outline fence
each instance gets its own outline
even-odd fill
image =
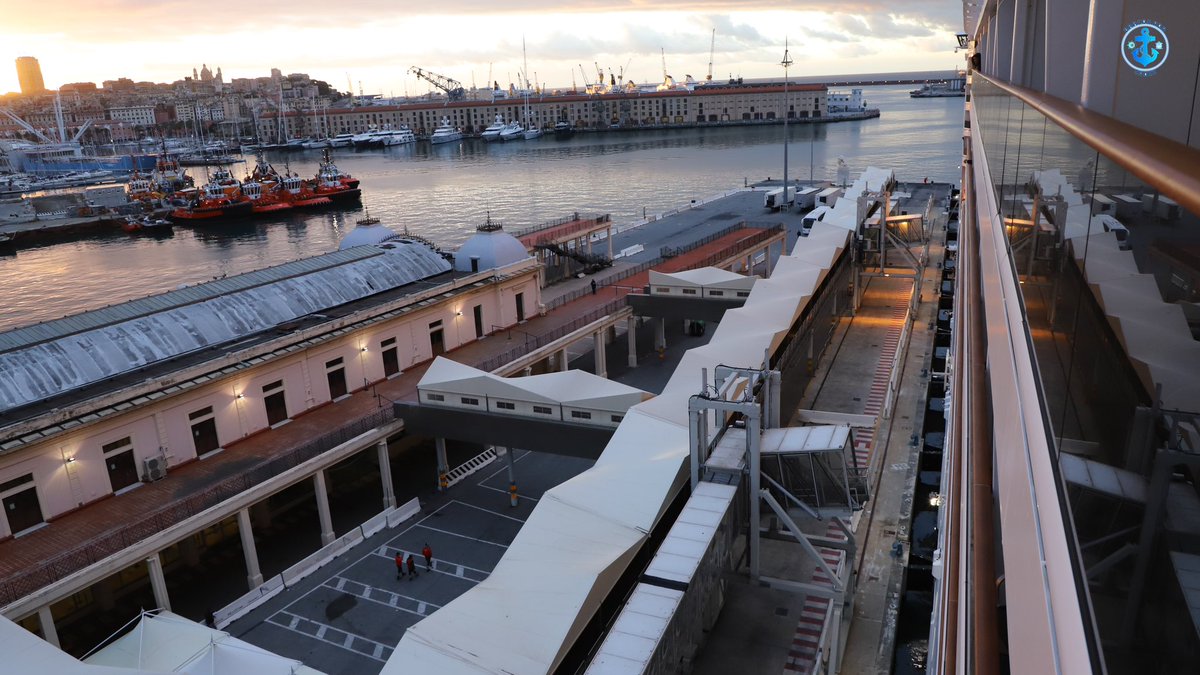
[[[394,420],[394,411],[390,405],[315,438],[286,452],[264,460],[199,492],[189,495],[150,512],[132,522],[104,533],[98,533],[89,540],[14,574],[0,583],[0,605],[8,604],[138,543],[147,538],[244,492],[354,438]]]
[[[584,220],[593,223],[599,223],[608,222],[611,218],[610,214],[603,214],[591,216],[584,216],[581,218],[579,213],[575,212],[574,214],[552,221],[514,231],[513,236],[519,238],[527,235],[561,226],[579,220]]]
[[[559,327],[539,336],[526,335],[526,340],[521,344],[515,346],[506,352],[474,366],[486,372],[491,372],[509,362],[544,346],[584,326],[616,312],[625,307],[625,300],[621,298],[610,302],[602,307]]]

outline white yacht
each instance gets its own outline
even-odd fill
[[[524,138],[525,129],[521,123],[516,121],[513,121],[505,126],[500,132],[499,137],[501,141],[519,140]]]
[[[501,115],[497,113],[494,123],[485,129],[481,134],[481,138],[486,141],[493,141],[500,140],[500,135],[502,131],[506,129],[506,124]]]
[[[430,138],[431,144],[442,144],[457,141],[463,139],[463,133],[451,126],[448,117],[443,117],[440,124]]]
[[[346,133],[338,134],[329,140],[329,147],[346,147],[352,145],[353,143],[354,134]]]
[[[524,140],[534,140],[543,136],[543,131],[540,127],[534,126],[528,126],[524,132]]]
[[[414,143],[416,139],[413,131],[405,125],[399,129],[391,129],[380,132],[380,138],[384,147]]]

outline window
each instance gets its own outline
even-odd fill
[[[716,290],[712,290],[708,292],[710,296],[723,296],[725,292]]]
[[[442,327],[442,320],[438,320],[433,322],[429,323],[429,329],[432,330]]]
[[[461,397],[461,403],[466,405],[479,406],[479,399],[475,398],[465,397]]]
[[[571,417],[578,419],[591,419],[591,413],[582,411],[575,410],[571,411]]]
[[[696,295],[697,293],[696,289],[682,289],[682,293],[686,295]]]
[[[332,360],[325,363],[325,367],[328,369],[337,367],[343,365],[343,360],[342,356]]]
[[[210,406],[193,412],[189,414],[189,420],[193,420],[193,421],[205,416],[213,414],[213,408]]]
[[[0,494],[25,484],[34,482],[32,472],[0,484]]]
[[[739,291],[736,293],[737,297],[748,297],[750,293],[747,291]]]
[[[534,405],[533,408],[533,412],[537,414],[544,414],[548,415],[553,414],[552,408],[544,406],[538,406]]]
[[[426,393],[426,399],[430,401],[443,402],[445,399],[444,395],[440,394],[430,393]]]
[[[656,287],[656,292],[661,293],[669,293],[670,289],[667,287]]]
[[[623,416],[621,415],[611,415],[610,418],[613,423],[619,423],[623,420]]]
[[[508,402],[500,401],[495,403],[498,409],[509,410],[515,410],[515,404]]]

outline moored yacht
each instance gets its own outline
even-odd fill
[[[447,117],[443,117],[441,122],[430,138],[430,142],[435,145],[457,141],[463,139],[463,133],[450,125],[450,121]]]
[[[525,129],[520,122],[514,121],[505,126],[501,131],[498,138],[502,141],[520,140],[524,138]]]
[[[486,128],[481,134],[481,138],[486,141],[495,141],[500,140],[500,134],[507,127],[501,115],[497,113],[493,124]]]
[[[348,133],[340,133],[329,139],[329,147],[344,147],[351,146],[353,143],[354,134]]]
[[[556,139],[563,140],[572,137],[575,132],[572,122],[565,120],[559,120],[554,126],[554,134]]]

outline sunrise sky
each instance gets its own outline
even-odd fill
[[[484,88],[489,76],[503,85],[518,81],[524,35],[531,79],[556,87],[584,82],[578,64],[594,79],[596,61],[605,71],[625,69],[626,78],[641,82],[663,80],[661,49],[665,50],[667,72],[681,81],[686,73],[701,81],[707,74],[711,31],[716,28],[713,78],[780,76],[784,39],[789,39],[793,76],[953,69],[961,60],[953,54],[954,34],[961,27],[961,5],[951,0],[848,0],[842,3],[825,0],[591,0],[564,3],[545,0],[446,0],[413,8],[383,0],[298,0],[248,3],[147,0],[28,1],[0,0],[0,93],[18,90],[14,59],[22,55],[36,56],[49,89],[71,82],[127,78],[165,82],[180,79],[202,64],[222,67],[225,78],[266,76],[274,66],[286,73],[304,72],[344,90],[352,80],[356,89],[385,95],[420,94],[429,89],[405,71],[415,65]]]

